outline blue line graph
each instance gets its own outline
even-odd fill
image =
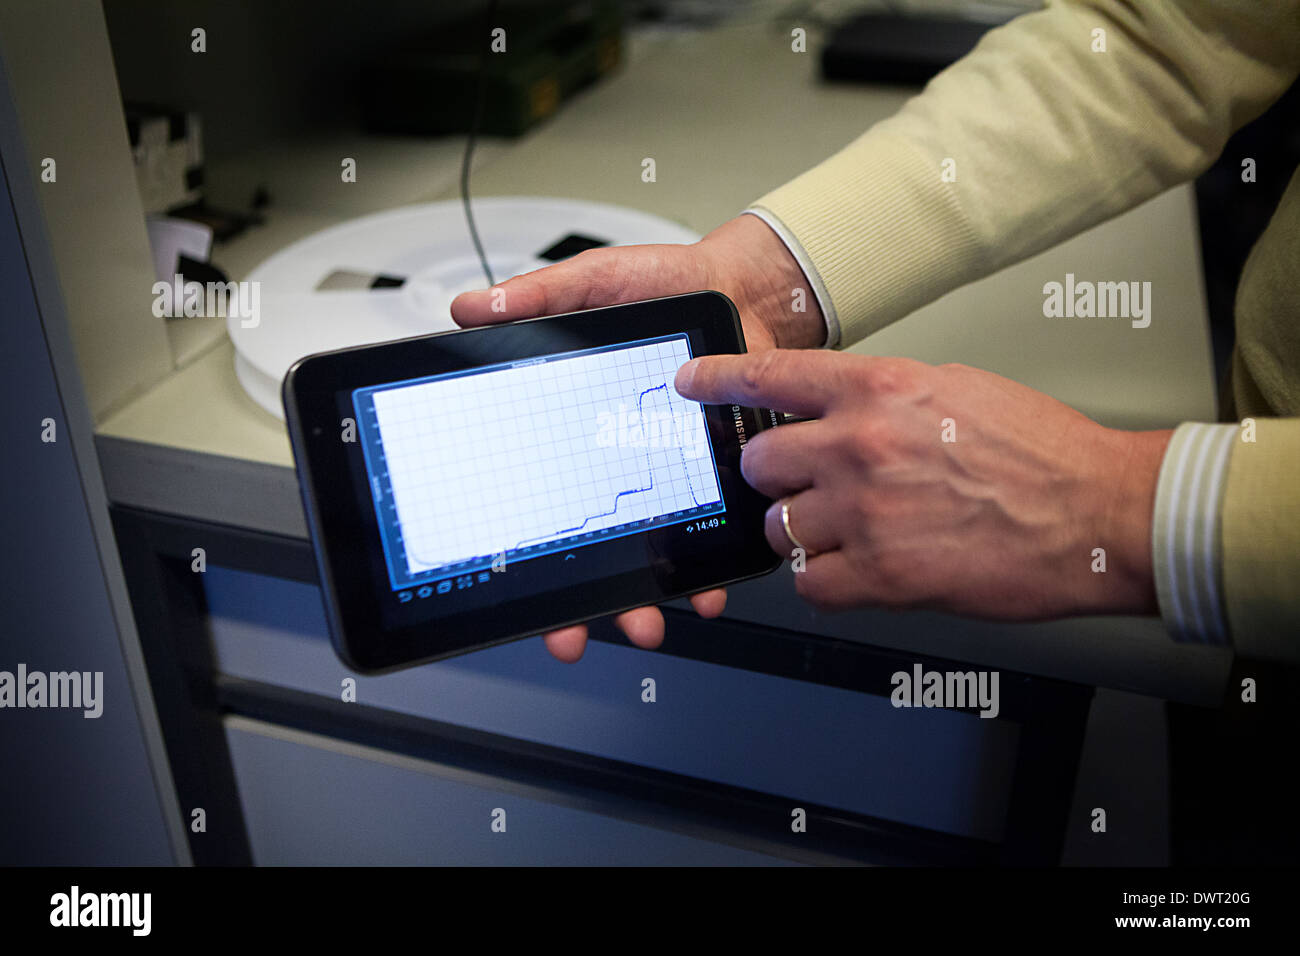
[[[654,489],[654,470],[648,445],[645,457],[647,471],[649,475],[649,484],[644,487],[620,491],[615,495],[613,510],[596,515],[588,516],[579,525],[549,534],[519,541],[515,546],[515,550],[524,547],[534,542],[581,532],[591,521],[617,514],[619,500],[625,496],[647,492]],[[651,392],[668,390],[666,382],[642,391],[638,397],[637,402],[639,421],[644,424],[643,403],[645,396]],[[698,507],[700,503],[696,497],[685,460],[684,452],[679,448],[682,458],[683,472],[694,506]]]
[[[670,384],[678,368],[691,357],[687,335],[673,335],[621,345],[578,351],[363,390],[355,396],[369,474],[379,479],[373,496],[394,589],[432,578],[489,568],[494,557],[521,560],[725,511],[702,408],[678,395]]]

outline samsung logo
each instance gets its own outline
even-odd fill
[[[743,448],[747,443],[747,436],[742,414],[742,407],[738,405],[732,405],[733,418],[740,445]]]

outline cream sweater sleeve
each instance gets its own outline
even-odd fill
[[[829,300],[846,345],[966,283],[1029,256],[1199,174],[1214,160],[1233,131],[1259,114],[1292,83],[1300,63],[1300,0],[1060,0],[988,33],[971,54],[943,72],[894,116],[877,124],[834,156],[751,204],[754,211],[780,224]]]

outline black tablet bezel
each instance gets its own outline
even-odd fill
[[[734,304],[722,293],[706,291],[567,314],[413,338],[313,355],[297,361],[284,378],[282,396],[333,644],[341,658],[357,672],[376,673],[435,660],[641,606],[661,602],[771,572],[781,563],[763,535],[763,516],[770,502],[745,483],[738,466],[745,442],[774,421],[769,412],[733,406],[705,406],[706,421],[726,507],[726,526],[695,536],[684,550],[681,524],[636,533],[617,546],[626,555],[629,540],[642,544],[647,564],[632,571],[592,578],[496,603],[488,608],[394,624],[390,581],[378,575],[379,532],[360,442],[341,440],[354,389],[533,357],[686,333],[694,355],[745,352],[743,333]],[[573,551],[579,559],[595,564],[613,542],[600,542]],[[545,575],[551,556],[515,562],[513,570]]]

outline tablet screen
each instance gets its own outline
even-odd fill
[[[395,592],[431,586],[436,594],[452,590],[459,576],[482,574],[520,560],[576,549],[655,527],[723,515],[726,509],[702,406],[682,398],[672,385],[677,369],[692,357],[688,335],[679,334],[548,355],[354,390],[353,399],[390,585]]]

